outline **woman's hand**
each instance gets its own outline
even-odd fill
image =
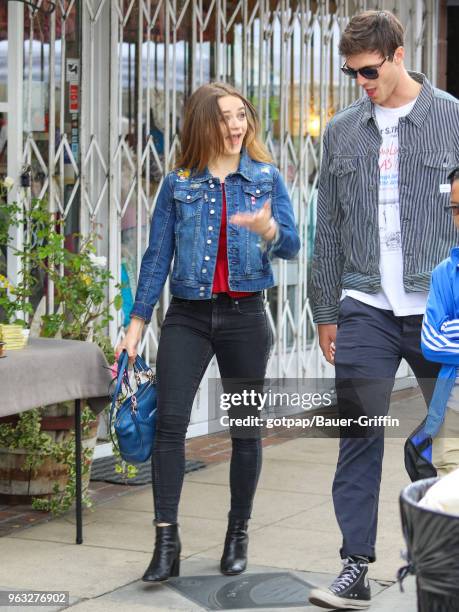
[[[120,341],[115,350],[115,356],[117,360],[121,352],[125,349],[128,354],[130,363],[133,364],[137,355],[137,348],[141,338],[143,329],[145,324],[144,320],[136,317],[132,317],[130,325],[124,338]]]
[[[266,242],[273,240],[277,232],[277,224],[271,213],[271,205],[270,201],[266,201],[262,208],[253,213],[237,213],[229,218],[230,223],[244,227],[261,236]]]

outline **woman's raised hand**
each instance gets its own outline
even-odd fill
[[[271,209],[271,204],[269,200],[260,209],[252,213],[236,213],[229,218],[230,223],[244,227],[257,234],[267,241],[271,241],[275,237],[277,230],[277,224],[272,216]]]

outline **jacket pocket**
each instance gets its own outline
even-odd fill
[[[357,168],[357,157],[336,157],[331,160],[329,167],[330,173],[336,178],[338,198],[342,204],[347,204],[359,197],[358,189]]]
[[[245,272],[248,274],[261,272],[267,264],[267,258],[262,249],[261,241],[261,237],[257,234],[246,229],[241,232],[241,237],[245,244],[246,257],[245,258]],[[243,186],[245,207],[247,212],[254,212],[261,209],[265,203],[271,198],[272,190],[272,183],[261,183],[259,184],[251,184]]]
[[[423,162],[424,166],[431,168],[436,168],[446,172],[450,172],[457,165],[458,161],[454,153],[450,151],[426,151],[423,155]]]
[[[272,191],[272,183],[264,183],[260,184],[251,184],[243,186],[245,207],[247,211],[253,211],[258,209],[262,207],[265,202],[270,198]]]
[[[187,220],[201,214],[203,202],[203,191],[187,190],[182,189],[174,191],[174,197],[176,208],[177,219],[183,221]]]
[[[459,165],[459,158],[453,151],[425,151],[422,157],[422,175],[421,179],[422,189],[424,196],[424,201],[427,206],[425,213],[433,213],[431,206],[434,205],[435,209],[439,209],[439,214],[444,215],[443,206],[449,204],[450,198],[449,181],[448,177],[451,171]]]
[[[422,161],[426,178],[429,177],[434,181],[434,186],[438,191],[440,184],[448,184],[448,174],[459,165],[459,157],[452,152],[448,151],[428,151],[423,154]]]

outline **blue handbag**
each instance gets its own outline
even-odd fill
[[[136,357],[134,364],[134,375],[137,385],[137,390],[133,393],[128,374],[128,354],[124,349],[118,358],[118,370],[115,390],[113,396],[110,410],[109,429],[113,444],[119,451],[122,459],[130,463],[141,463],[147,461],[151,455],[155,434],[157,397],[155,376],[152,370],[140,356]],[[113,438],[113,428],[116,434],[117,444]],[[128,395],[122,393],[123,384]]]

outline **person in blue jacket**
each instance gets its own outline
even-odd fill
[[[143,257],[129,329],[116,351],[127,350],[130,360],[134,360],[144,326],[151,320],[153,310],[169,274],[172,300],[162,325],[157,357],[157,427],[152,459],[152,478],[155,510],[156,542],[152,560],[142,579],[148,582],[159,582],[179,574],[180,550],[177,517],[185,467],[184,444],[194,397],[211,358],[216,355],[225,393],[262,388],[273,336],[265,310],[262,291],[274,285],[271,258],[293,259],[299,251],[300,243],[291,202],[285,185],[267,150],[258,138],[259,122],[254,106],[235,89],[227,84],[212,83],[199,87],[187,101],[181,140],[181,151],[176,168],[164,178],[152,217],[148,248]],[[248,524],[261,467],[261,442],[258,427],[232,431],[232,454],[230,468],[230,487],[231,497],[228,526],[220,568],[224,575],[240,574],[247,566]],[[245,416],[233,401],[228,417]],[[258,406],[244,407],[248,416],[258,416]]]
[[[459,379],[457,370],[459,366],[459,247],[454,247],[451,252],[450,257],[442,261],[433,271],[430,291],[422,327],[421,345],[424,356],[429,360],[442,364],[428,412],[424,431],[433,438],[432,449],[432,461],[440,477],[459,467]],[[451,186],[451,204],[446,207],[452,211],[454,224],[459,230],[459,166],[450,174]]]

